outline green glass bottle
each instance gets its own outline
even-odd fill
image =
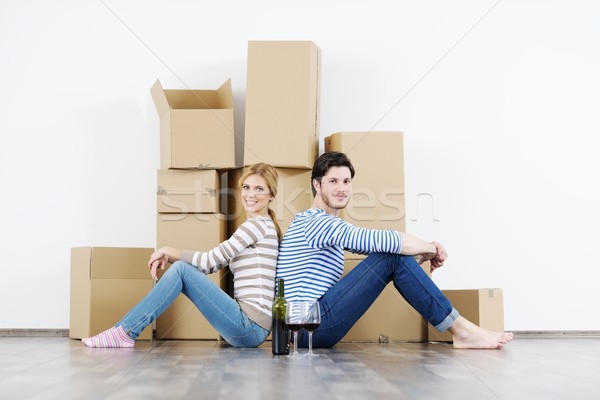
[[[277,279],[277,295],[273,303],[272,312],[272,355],[285,355],[289,354],[289,349],[290,351],[288,330],[285,321],[286,308],[287,304],[284,295],[284,279]]]

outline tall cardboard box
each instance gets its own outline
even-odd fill
[[[157,211],[160,213],[220,213],[220,174],[215,170],[157,170]]]
[[[161,83],[157,80],[151,89],[151,93],[160,118],[160,169],[174,168],[189,169],[223,169],[236,167],[235,160],[233,101],[230,79],[217,90],[166,90],[162,88]]]
[[[353,194],[348,206],[340,213],[340,217],[357,226],[374,229],[388,229],[406,232],[406,222],[403,137],[403,132],[338,132],[325,138],[325,151],[336,151],[345,153],[350,159],[355,169],[356,173],[353,179]]]
[[[311,171],[309,170],[282,168],[275,168],[278,174],[278,184],[277,195],[269,207],[275,212],[277,221],[284,234],[293,220],[296,214],[304,211],[311,207],[313,199],[310,183]],[[247,168],[228,171],[228,178],[229,194],[228,198],[229,216],[228,214],[230,235],[247,219],[247,215],[241,203],[241,192],[238,183],[240,178],[247,170]]]
[[[244,165],[248,166],[260,161],[280,167],[311,169],[318,154],[319,128],[320,64],[321,50],[311,41],[249,41],[248,46],[247,82],[245,128]]]
[[[389,283],[380,295],[367,311],[344,337],[342,341],[378,342],[381,335],[392,341],[423,342],[427,340],[427,321],[411,306],[404,299],[395,288],[393,283]],[[346,259],[344,266],[344,276],[360,263],[363,259]],[[430,276],[429,263],[425,263],[421,266]]]
[[[496,331],[504,331],[503,294],[502,289],[470,289],[466,290],[443,290],[444,295],[450,300],[454,308],[458,310],[461,315],[470,321],[479,326],[486,329]],[[447,331],[443,333],[439,332],[430,324],[428,329],[429,341],[435,341],[452,342],[452,337],[451,333]]]
[[[182,249],[207,251],[217,246],[226,239],[226,221],[222,214],[159,214],[157,216],[157,248],[165,246],[171,246]],[[185,295],[180,294],[171,306],[161,315],[156,320],[156,339],[206,339],[219,340],[220,336],[190,300]],[[224,271],[220,271],[207,276],[220,287],[226,289],[227,282]],[[166,270],[164,271],[159,270],[159,279]]]
[[[148,269],[147,264],[154,249],[146,248],[79,247],[71,248],[70,295],[70,324],[69,337],[79,339],[93,336],[112,327],[132,308],[147,295],[154,285]],[[152,325],[143,330],[137,340],[152,340]]]

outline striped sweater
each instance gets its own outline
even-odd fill
[[[193,265],[206,274],[213,273],[228,265],[234,277],[234,298],[248,317],[266,330],[271,330],[271,314],[274,297],[274,286],[276,266],[278,251],[278,240],[276,230],[273,222],[267,215],[246,220],[230,238],[208,252],[182,250],[180,259]]]
[[[400,253],[402,246],[402,239],[398,231],[386,230],[374,230],[357,227],[337,217],[329,216],[324,210],[313,208],[297,215],[287,231],[280,245],[277,266],[277,278],[283,278],[285,283],[285,296],[288,301],[300,301],[317,300],[339,281],[343,273],[344,267],[344,250],[362,254],[367,254],[373,252]]]

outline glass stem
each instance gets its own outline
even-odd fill
[[[294,332],[294,355],[297,355],[297,344],[298,338],[297,340],[298,334],[298,332]]]
[[[310,332],[309,333],[309,348],[308,355],[311,356],[312,356],[312,334],[314,333]]]

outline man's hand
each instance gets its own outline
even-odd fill
[[[444,263],[448,256],[447,252],[441,243],[437,242],[430,243],[435,247],[435,252],[430,252],[417,255],[416,259],[420,266],[426,261],[430,261],[430,272],[432,273],[438,268],[442,267]]]
[[[430,272],[432,273],[438,268],[442,267],[444,263],[448,256],[447,252],[441,243],[437,242],[432,242],[432,243],[436,248],[436,252],[435,257],[434,257],[430,260],[431,262]]]

